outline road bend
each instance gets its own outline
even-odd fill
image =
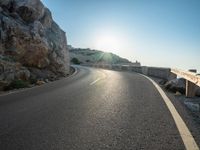
[[[71,77],[22,91],[0,96],[0,149],[5,150],[90,150],[105,149],[128,150],[135,150],[139,149],[152,150],[184,150],[185,148],[172,116],[158,91],[152,83],[147,79],[139,74],[127,72],[123,72],[83,67],[77,67],[77,73]]]

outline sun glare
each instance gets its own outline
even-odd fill
[[[101,34],[96,37],[95,42],[95,46],[97,49],[109,52],[113,52],[120,49],[121,45],[120,46],[121,42],[118,37],[119,36],[114,35],[116,34],[107,33],[103,33],[105,34]]]

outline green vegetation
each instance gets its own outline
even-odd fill
[[[25,88],[29,87],[29,82],[21,80],[13,80],[9,85],[4,88],[5,91],[10,90],[16,89]]]
[[[71,61],[73,64],[81,64],[81,62],[76,58],[72,58]]]
[[[9,56],[3,56],[5,57],[1,58],[2,60],[10,62],[16,62],[16,58]]]

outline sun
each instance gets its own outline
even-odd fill
[[[118,36],[115,34],[107,32],[108,33],[102,33],[97,36],[95,40],[95,47],[100,50],[102,50],[108,52],[112,52],[120,49],[121,45],[121,41],[120,41]]]

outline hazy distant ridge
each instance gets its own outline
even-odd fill
[[[114,64],[131,64],[132,62],[127,59],[121,57],[115,54],[101,51],[99,50],[92,50],[88,48],[87,49],[79,48],[73,48],[72,46],[68,46],[68,50],[69,48],[71,62],[74,63],[74,60],[78,61],[81,64],[97,63]]]

